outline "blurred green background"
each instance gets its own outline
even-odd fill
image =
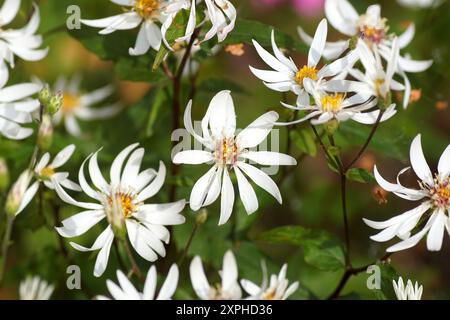
[[[80,123],[87,138],[78,140],[66,134],[62,126],[56,129],[52,155],[71,142],[77,146],[77,151],[65,167],[75,181],[80,163],[90,153],[103,146],[99,156],[100,166],[107,172],[114,156],[127,145],[137,141],[147,149],[143,167],[156,167],[160,159],[170,166],[171,102],[165,98],[155,111],[155,84],[165,80],[150,79],[152,57],[122,59],[116,62],[102,61],[65,30],[66,10],[70,4],[80,5],[83,18],[100,18],[119,13],[121,8],[105,0],[36,0],[41,10],[41,33],[50,49],[49,55],[41,62],[23,62],[18,59],[9,83],[29,80],[34,75],[51,84],[61,75],[83,74],[83,89],[88,91],[113,82],[118,90],[110,101],[122,100],[128,108],[113,119]],[[260,261],[265,258],[271,272],[277,272],[286,261],[289,265],[287,278],[300,281],[300,290],[290,298],[302,299],[323,298],[333,291],[343,271],[325,272],[304,263],[301,247],[269,243],[257,239],[260,233],[279,226],[296,225],[328,231],[343,239],[343,232],[339,193],[339,176],[329,170],[321,149],[313,156],[307,156],[279,183],[284,202],[281,206],[263,190],[255,187],[260,203],[260,210],[248,218],[239,199],[235,204],[235,230],[231,223],[218,228],[219,201],[208,208],[209,218],[196,234],[188,256],[201,255],[213,279],[221,265],[224,252],[233,247],[238,262],[240,277],[259,282],[261,278]],[[401,33],[411,21],[416,24],[416,35],[410,46],[401,53],[409,53],[416,59],[434,59],[434,64],[426,72],[410,75],[413,88],[421,91],[421,97],[406,110],[400,109],[394,118],[382,124],[366,154],[356,165],[369,171],[375,162],[384,176],[393,179],[398,171],[409,164],[409,145],[416,133],[421,133],[425,153],[430,165],[434,169],[441,153],[450,142],[450,111],[448,107],[450,80],[450,5],[448,1],[437,9],[414,10],[402,8],[394,1],[379,1],[392,31]],[[16,298],[18,283],[29,274],[37,274],[56,285],[55,299],[87,298],[106,293],[105,279],[116,280],[115,271],[118,267],[113,250],[107,271],[101,279],[95,279],[92,274],[95,256],[73,250],[66,239],[61,239],[53,229],[55,221],[50,202],[46,200],[43,215],[37,211],[37,201],[33,201],[16,221],[5,286],[0,292],[0,298]],[[258,67],[264,66],[252,46],[244,45],[242,55],[237,56],[223,51],[206,59],[202,57],[193,117],[200,120],[214,94],[221,89],[232,89],[240,128],[268,110],[277,110],[285,120],[291,114],[279,105],[282,95],[268,89],[249,72],[248,64]],[[381,205],[374,195],[376,183],[350,182],[348,194],[353,262],[356,266],[366,264],[383,255],[386,245],[373,242],[368,237],[374,232],[362,222],[362,217],[382,220],[410,209],[414,204],[386,194],[387,203]],[[449,255],[450,247],[447,235],[442,250],[436,253],[427,252],[423,241],[415,248],[394,254],[392,263],[399,275],[419,281],[424,287],[424,299],[446,299],[450,297]],[[311,34],[324,15],[322,10],[311,16],[302,15],[286,2],[280,6],[266,7],[262,1],[234,0],[239,17],[259,21],[273,26],[300,42],[295,29],[300,25]],[[13,181],[26,166],[32,153],[34,137],[21,142],[13,142],[0,137],[0,156],[6,157]],[[344,158],[348,162],[365,140],[370,128],[354,123],[344,123],[337,132],[337,142],[343,149]],[[170,184],[177,183],[177,198],[189,197],[192,184],[204,173],[207,167],[181,166],[178,179],[168,176],[166,185],[154,201],[166,201]],[[134,43],[136,30],[129,32],[119,32],[104,39],[104,58],[108,58],[124,48],[119,42]],[[366,288],[367,274],[363,273],[350,280],[342,294],[354,297],[373,299],[375,294]],[[65,286],[67,261],[82,266],[83,291],[68,291]],[[187,224],[174,227],[173,241],[178,248],[183,248],[193,226],[195,214],[186,207]],[[179,288],[175,298],[194,298],[187,270],[190,258],[183,263]],[[103,226],[97,226],[76,241],[84,245],[91,244]],[[22,25],[31,11],[31,1],[23,1],[20,15],[13,24]],[[287,149],[287,128],[280,128],[281,152]],[[350,1],[360,13],[374,1]],[[158,270],[167,270],[174,256],[157,261]],[[63,218],[76,212],[76,208],[61,203]],[[298,65],[305,61],[305,52],[291,52]],[[341,36],[330,27],[329,40],[338,40]],[[290,153],[297,157],[302,151],[294,142]],[[413,186],[416,178],[410,173],[404,176]],[[149,269],[149,264],[138,257],[142,270]],[[45,199],[54,199],[56,195],[46,190]],[[94,36],[96,31],[84,26],[83,31]],[[309,128],[304,124],[290,129],[296,131]],[[187,104],[188,80],[182,104]],[[153,124],[151,114],[157,117]],[[127,79],[149,81],[123,81]],[[63,246],[66,256],[60,252]]]

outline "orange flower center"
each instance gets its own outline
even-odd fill
[[[233,166],[237,162],[238,154],[238,147],[235,142],[234,138],[224,138],[216,143],[216,147],[215,149],[214,156],[216,163],[222,165]]]
[[[341,110],[342,108],[342,103],[344,99],[344,95],[339,93],[335,93],[334,95],[327,95],[321,98],[320,103],[321,101],[322,110],[326,112],[331,112],[335,113]]]
[[[62,107],[61,109],[63,113],[69,113],[71,112],[79,106],[79,100],[80,100],[78,96],[71,94],[64,94],[63,96],[63,100]]]

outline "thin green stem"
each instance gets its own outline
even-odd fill
[[[130,264],[131,264],[131,268],[130,272],[131,274],[135,274],[140,281],[144,281],[144,278],[142,273],[138,265],[135,260],[132,252],[128,243],[126,239],[121,239],[121,241],[122,243],[129,260]]]
[[[15,216],[9,215],[8,214],[7,219],[6,227],[2,243],[1,252],[0,276],[0,288],[3,284],[4,276],[6,267],[8,251],[9,247],[11,243],[11,235]]]
[[[195,224],[187,241],[183,251],[181,255],[179,260],[178,265],[181,266],[185,259],[188,253],[190,247],[195,236],[197,231],[198,231],[199,225],[200,224],[196,223]]]

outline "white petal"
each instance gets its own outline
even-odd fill
[[[238,280],[238,273],[237,264],[234,256],[232,251],[228,250],[225,254],[223,260],[223,265],[221,274],[222,280],[222,289],[225,291],[230,291],[236,284]]]
[[[432,174],[424,156],[421,143],[421,136],[422,135],[418,134],[413,141],[411,145],[410,152],[410,158],[411,164],[415,172],[420,179],[425,182],[430,186],[433,185],[433,179]]]
[[[325,0],[325,14],[328,20],[333,27],[340,32],[350,37],[356,35],[357,30],[356,26],[359,15],[350,3],[346,0]]]
[[[234,109],[234,105],[233,100],[231,96],[230,91],[224,90],[215,95],[213,99],[212,99],[208,108],[210,113],[210,117],[209,121],[212,134],[216,137],[228,137],[233,136],[236,128],[236,115]]]
[[[174,264],[173,264],[170,269],[168,273],[167,277],[162,287],[161,288],[157,298],[157,300],[170,300],[175,292],[176,289],[178,284],[179,272],[178,267]]]
[[[207,195],[210,189],[213,185],[216,178],[216,175],[222,173],[218,171],[217,166],[214,166],[206,173],[195,183],[190,196],[190,208],[194,211],[196,211],[203,207],[206,200]]]
[[[146,260],[152,262],[157,260],[158,256],[150,246],[146,240],[146,234],[149,231],[145,229],[145,227],[132,220],[127,219],[126,222],[126,226],[129,240],[133,247],[140,256]]]
[[[269,193],[281,204],[282,202],[282,198],[279,190],[277,186],[273,180],[264,172],[257,168],[242,162],[238,162],[238,167],[252,180],[260,187],[267,191]]]
[[[444,231],[445,224],[447,218],[444,212],[444,210],[440,210],[437,212],[437,216],[430,229],[428,233],[427,240],[427,247],[429,251],[440,251],[442,246]]]
[[[449,175],[450,173],[450,144],[444,151],[441,156],[439,160],[438,167],[438,171],[441,177],[444,178],[444,177]]]
[[[99,222],[105,217],[105,212],[102,210],[92,210],[88,211],[85,211],[74,215],[62,221],[63,227],[56,227],[57,232],[63,237],[76,237],[86,232]]]
[[[127,187],[132,186],[137,177],[138,176],[142,161],[144,154],[144,150],[143,148],[139,148],[135,150],[134,150],[127,162],[123,171],[120,184],[124,187],[126,188]]]
[[[229,219],[232,213],[233,209],[235,195],[234,194],[234,189],[229,175],[228,170],[225,169],[223,175],[222,187],[221,194],[221,205],[220,214],[219,225],[225,224]]]
[[[279,117],[277,113],[273,111],[264,114],[251,123],[250,125],[239,133],[236,140],[238,145],[241,149],[251,148],[255,147],[264,141],[272,129],[275,122]]]
[[[111,184],[114,186],[118,186],[120,182],[120,179],[123,163],[128,156],[128,155],[140,144],[136,143],[127,147],[118,154],[114,160],[111,166],[110,173]]]
[[[157,280],[157,276],[156,267],[152,265],[147,274],[147,275],[144,287],[143,296],[143,300],[153,300],[155,295]]]
[[[65,164],[70,158],[75,150],[75,144],[74,146],[73,144],[66,147],[57,154],[51,164],[51,165],[53,168],[57,168]]]
[[[15,214],[16,216],[20,213],[21,213],[34,197],[36,194],[38,190],[39,186],[39,182],[36,182],[30,186],[24,193],[18,209],[17,210]]]
[[[161,160],[160,163],[159,169],[157,175],[153,181],[152,180],[151,184],[146,187],[140,192],[135,200],[136,202],[140,202],[145,200],[153,196],[160,190],[164,183],[166,172],[166,168],[163,162]]]
[[[98,190],[103,191],[107,190],[108,188],[108,184],[104,178],[99,168],[97,158],[98,151],[93,154],[89,161],[89,166],[88,166],[90,177],[93,183]]]
[[[310,48],[308,55],[308,67],[315,67],[321,59],[322,53],[324,49],[327,37],[327,20],[323,19],[319,24],[316,30],[313,41]]]
[[[212,161],[213,159],[211,152],[200,150],[188,150],[186,151],[182,151],[176,154],[173,159],[173,163],[178,164],[191,164],[193,165],[206,163]]]
[[[248,151],[238,155],[243,158],[248,159],[262,165],[296,165],[297,161],[292,157],[288,155],[276,152],[262,151],[255,151],[257,152]]]
[[[99,252],[96,261],[94,268],[94,276],[99,277],[103,274],[106,269],[108,263],[111,246],[114,238],[114,234],[111,232],[108,239],[107,238],[106,242]]]
[[[251,185],[246,178],[239,169],[238,167],[233,167],[237,178],[239,193],[242,202],[247,213],[250,214],[258,210],[258,200],[254,190]]]
[[[203,300],[208,300],[209,296],[210,286],[206,277],[200,257],[196,256],[192,261],[190,265],[190,275],[192,286],[198,297]]]

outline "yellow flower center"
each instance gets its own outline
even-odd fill
[[[303,87],[303,80],[306,78],[308,78],[312,80],[317,80],[317,70],[314,68],[316,67],[309,67],[305,65],[297,72],[295,76],[295,80],[299,86]]]
[[[44,167],[39,173],[40,176],[47,179],[50,179],[55,173],[54,169],[50,167]]]
[[[135,11],[144,19],[148,19],[153,17],[155,13],[159,10],[160,6],[160,1],[158,0],[137,0],[135,3]]]
[[[274,300],[275,298],[275,293],[276,293],[274,289],[270,289],[270,290],[264,293],[262,297],[262,300]]]
[[[79,102],[80,98],[76,95],[70,94],[64,94],[63,96],[63,100],[62,107],[61,109],[63,113],[69,113],[71,112],[79,106]]]
[[[374,82],[375,90],[378,96],[382,96],[382,91],[381,89],[384,83],[384,79],[376,79]]]
[[[385,28],[378,28],[365,25],[360,28],[360,37],[364,40],[366,40],[372,43],[378,44],[385,38],[386,32]]]
[[[235,142],[234,138],[224,138],[216,143],[216,147],[215,149],[214,156],[216,163],[222,165],[233,166],[237,162],[238,154],[239,149]]]
[[[320,99],[321,107],[322,105],[322,110],[326,112],[331,112],[335,113],[341,110],[342,108],[342,103],[344,99],[344,95],[339,93],[335,93],[334,95],[328,95],[324,96]]]
[[[130,218],[132,214],[136,211],[136,207],[133,203],[133,199],[132,195],[128,193],[119,192],[114,195],[108,199],[109,205],[114,207],[114,203],[119,206],[119,210],[120,210],[124,218]]]
[[[430,188],[430,195],[431,199],[436,207],[445,208],[449,208],[450,206],[450,178],[447,178],[443,180],[440,180],[437,176],[434,180],[434,187]]]

